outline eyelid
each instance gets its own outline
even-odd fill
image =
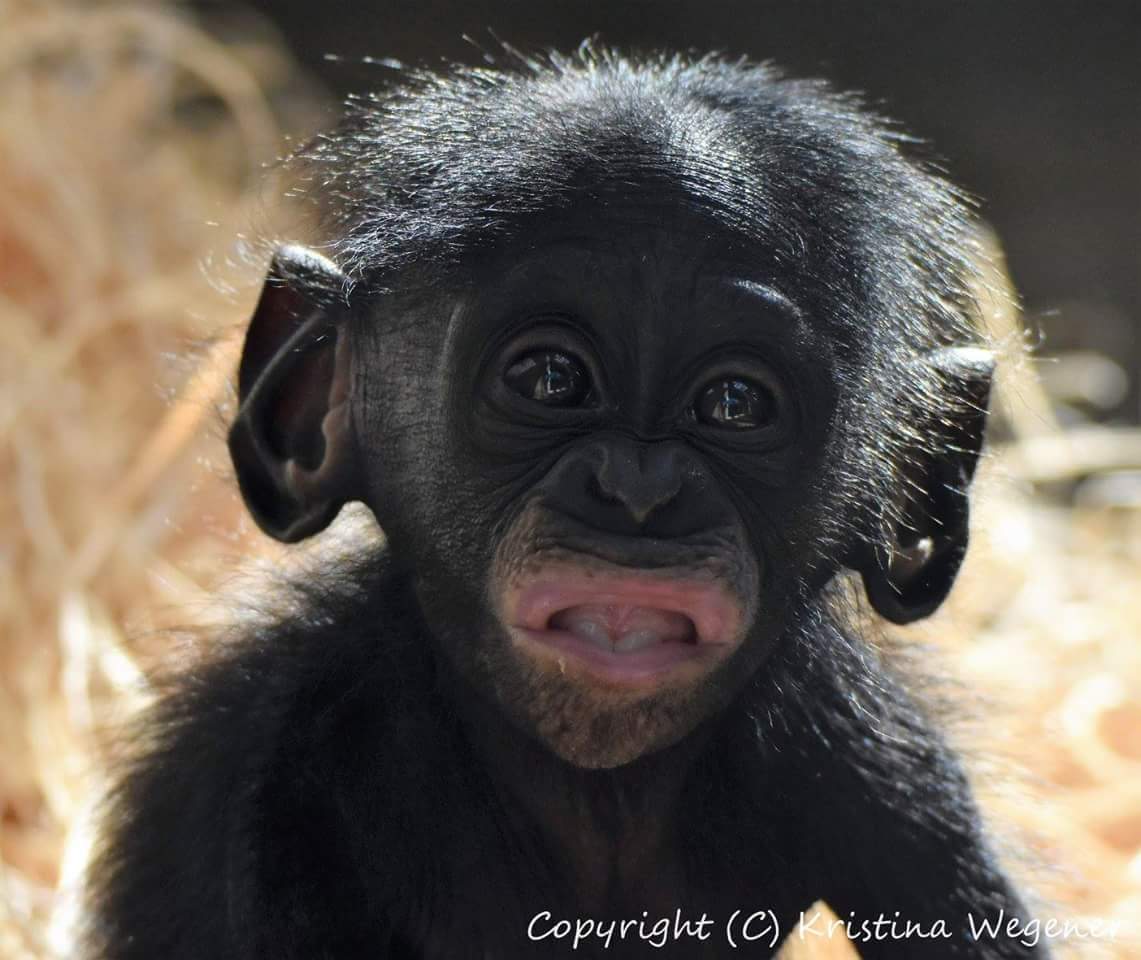
[[[793,394],[791,387],[770,363],[758,356],[755,351],[747,346],[741,347],[721,348],[716,355],[704,358],[692,366],[688,372],[679,379],[678,398],[683,407],[690,405],[705,388],[718,379],[729,380],[740,380],[753,383],[771,392],[779,404],[784,404]]]

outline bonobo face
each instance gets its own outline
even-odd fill
[[[561,756],[584,767],[616,766],[676,742],[729,702],[747,684],[792,618],[802,613],[841,563],[861,573],[872,608],[894,622],[909,622],[935,611],[953,584],[968,542],[968,488],[982,441],[994,357],[980,349],[941,344],[933,332],[919,351],[871,311],[854,329],[832,279],[806,279],[765,249],[763,230],[751,241],[723,236],[702,217],[655,201],[546,225],[509,249],[466,259],[454,273],[405,276],[385,296],[349,296],[347,277],[325,257],[294,246],[279,249],[250,323],[239,372],[239,408],[228,443],[244,499],[263,530],[290,543],[322,530],[347,500],[367,502],[385,531],[394,563],[411,573],[431,644],[449,673]],[[904,366],[869,349],[886,337],[908,356]],[[895,396],[873,389],[886,379],[901,392]]]
[[[470,682],[564,759],[589,768],[615,766],[677,741],[732,698],[762,661],[802,595],[816,534],[809,522],[820,479],[812,469],[824,444],[832,403],[828,349],[803,311],[772,278],[756,271],[757,257],[736,256],[692,221],[610,213],[607,217],[548,229],[525,247],[496,256],[451,309],[446,337],[408,365],[436,373],[395,390],[366,382],[376,358],[395,349],[379,333],[362,354],[361,435],[371,477],[402,477],[403,492],[378,483],[372,500],[397,554],[413,552],[425,614],[446,655]],[[406,425],[395,464],[391,440]]]
[[[278,250],[251,320],[239,372],[239,407],[228,442],[243,497],[261,528],[284,541],[319,533],[347,501],[364,500],[385,530],[391,562],[410,574],[444,683],[460,682],[457,708],[490,704],[566,759],[592,768],[620,764],[685,737],[740,692],[841,564],[861,575],[871,607],[895,623],[933,613],[951,589],[968,541],[968,489],[982,441],[994,357],[973,345],[975,227],[952,189],[898,152],[898,136],[816,85],[778,81],[765,70],[704,61],[694,65],[560,67],[493,82],[485,72],[425,84],[422,77],[348,116],[341,131],[306,150],[305,177],[341,265],[296,246]]]

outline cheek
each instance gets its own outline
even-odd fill
[[[481,528],[488,513],[480,499],[474,468],[457,458],[455,446],[447,442],[438,411],[428,402],[431,392],[425,385],[423,398],[410,389],[367,387],[358,395],[354,415],[359,458],[365,473],[366,502],[399,558],[429,572],[459,554],[467,554],[485,535]]]
[[[834,531],[849,522],[850,502],[842,494],[840,483],[821,470],[800,469],[777,486],[756,493],[750,490],[741,511],[749,540],[765,568],[764,588],[780,583],[784,591],[810,568],[818,564],[825,556]]]

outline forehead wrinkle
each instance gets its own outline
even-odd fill
[[[756,321],[770,333],[780,331],[797,339],[807,338],[813,333],[809,313],[788,295],[771,283],[738,274],[734,264],[718,263],[714,269],[705,269],[700,277],[694,302],[713,312],[714,320],[704,326],[714,332],[738,331],[749,321]]]
[[[541,239],[522,248],[517,246],[501,252],[492,265],[493,270],[505,260],[509,262],[496,282],[508,288],[514,284],[527,285],[536,273],[544,273],[557,280],[577,280],[573,273],[584,265],[601,272],[609,258],[613,258],[610,268],[616,263],[624,265],[619,259],[627,254],[629,249],[636,247],[628,236],[581,233],[570,233]]]
[[[576,320],[608,342],[631,377],[639,381],[655,378],[647,366],[657,367],[679,344],[695,334],[718,339],[750,332],[780,333],[800,342],[811,336],[806,311],[765,277],[752,277],[748,263],[756,261],[761,252],[746,257],[740,248],[727,247],[723,230],[711,230],[708,220],[691,218],[674,206],[675,220],[646,221],[640,214],[655,212],[653,206],[600,208],[587,224],[578,219],[589,211],[581,210],[567,222],[551,222],[532,235],[532,241],[503,249],[489,262],[497,298],[543,300],[549,292],[553,306],[563,301]]]
[[[755,297],[769,307],[773,307],[793,320],[803,322],[805,318],[804,311],[791,299],[778,289],[770,285],[746,278],[731,278],[726,281],[729,287]]]
[[[813,326],[809,312],[773,285],[735,272],[734,265],[720,262],[710,268],[708,264],[699,275],[693,301],[694,307],[687,319],[687,329],[680,332],[691,348],[710,349],[736,344],[750,344],[769,349],[781,344],[794,355],[806,355],[818,339],[819,333]]]
[[[524,287],[547,276],[554,281],[579,281],[578,270],[585,266],[590,268],[592,279],[619,284],[626,295],[641,288],[653,289],[662,276],[668,281],[677,275],[677,267],[664,266],[674,257],[687,273],[700,273],[709,255],[709,236],[699,231],[680,230],[674,225],[633,221],[609,211],[601,213],[599,225],[576,232],[548,236],[521,248],[517,246],[501,251],[491,264],[491,271],[498,274],[495,284],[509,291],[514,286]],[[496,267],[506,261],[501,273]]]
[[[760,308],[750,319],[762,318],[766,320],[775,314],[785,322],[784,332],[797,341],[805,341],[811,338],[813,333],[807,312],[783,292],[774,286],[747,278],[736,277],[726,280],[725,284],[738,296],[743,295],[748,300],[755,300]]]

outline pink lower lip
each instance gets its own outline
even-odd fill
[[[545,570],[505,596],[505,620],[511,627],[512,636],[573,658],[594,673],[612,682],[632,684],[654,680],[687,664],[699,665],[719,659],[736,645],[740,614],[739,604],[716,582],[662,579],[644,575],[590,575],[575,571]],[[648,608],[682,613],[694,623],[696,642],[664,642],[648,648],[626,652],[607,651],[572,632],[549,628],[549,621],[555,613],[582,605],[605,605],[623,608]]]

